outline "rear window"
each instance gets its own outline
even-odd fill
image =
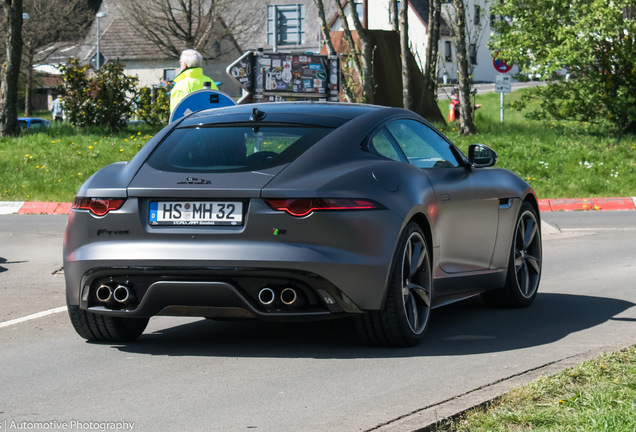
[[[161,171],[178,172],[235,172],[261,170],[292,162],[304,152],[331,132],[332,128],[306,126],[268,126],[235,125],[231,126],[200,127],[175,129],[151,156],[147,163],[152,167]]]
[[[28,122],[23,120],[18,120],[18,124],[20,128],[27,128],[28,124]]]

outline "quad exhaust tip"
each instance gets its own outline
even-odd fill
[[[124,303],[131,299],[131,294],[129,290],[126,286],[122,285],[118,285],[113,291],[113,297],[116,301],[120,303]]]
[[[97,289],[96,294],[97,299],[101,302],[107,302],[112,298],[113,292],[110,286],[106,285],[102,285]]]
[[[298,296],[295,290],[291,288],[285,288],[281,293],[281,299],[282,303],[288,306],[295,304],[297,299],[298,299]]]
[[[273,304],[276,298],[275,292],[270,288],[264,287],[266,288],[261,289],[258,294],[258,298],[262,305],[268,305],[266,306]]]

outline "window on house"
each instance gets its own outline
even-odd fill
[[[305,6],[302,4],[293,4],[289,5],[269,5],[267,8],[267,44],[274,47],[280,45],[300,45],[305,43]]]
[[[476,26],[480,24],[480,7],[479,5],[475,5],[474,8],[474,23]]]
[[[445,61],[447,62],[451,62],[452,60],[452,51],[451,42],[449,41],[445,41]]]
[[[470,44],[469,47],[469,58],[472,65],[477,65],[477,53],[476,44]]]
[[[163,74],[163,78],[164,80],[169,82],[173,81],[176,76],[176,69],[164,69]]]

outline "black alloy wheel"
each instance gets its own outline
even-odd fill
[[[529,203],[525,202],[521,207],[514,231],[507,277],[505,287],[482,293],[482,297],[489,305],[507,307],[527,307],[533,302],[537,294],[541,275],[542,263],[542,249],[540,225],[535,210]]]
[[[384,309],[380,311],[372,311],[358,318],[358,329],[362,337],[371,345],[380,346],[409,347],[417,345],[421,340],[430,320],[432,289],[431,257],[425,237],[420,227],[414,222],[409,222],[403,236],[395,260]]]

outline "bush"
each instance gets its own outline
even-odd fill
[[[608,122],[626,132],[636,133],[636,9],[633,0],[617,0],[609,2],[600,2],[584,0],[506,0],[493,8],[491,13],[506,18],[495,21],[493,25],[494,32],[489,44],[490,49],[499,52],[502,59],[530,67],[543,77],[548,77],[549,86],[534,89],[526,95],[525,102],[532,98],[540,100],[540,108],[533,113],[534,118],[568,119],[592,122]],[[557,73],[565,68],[571,73],[570,81],[566,82]]]
[[[161,87],[154,89],[145,87],[140,89],[136,112],[140,119],[154,127],[166,125],[170,115],[169,100],[166,88]]]
[[[63,81],[62,90],[67,94],[64,98],[64,107],[67,118],[74,126],[102,126],[109,130],[116,130],[126,126],[126,121],[133,112],[133,105],[138,93],[136,86],[139,78],[126,75],[123,71],[124,67],[119,60],[105,65],[96,72],[93,77],[89,77],[90,65],[81,66],[78,59],[70,59],[68,63],[60,68],[62,72]]]

